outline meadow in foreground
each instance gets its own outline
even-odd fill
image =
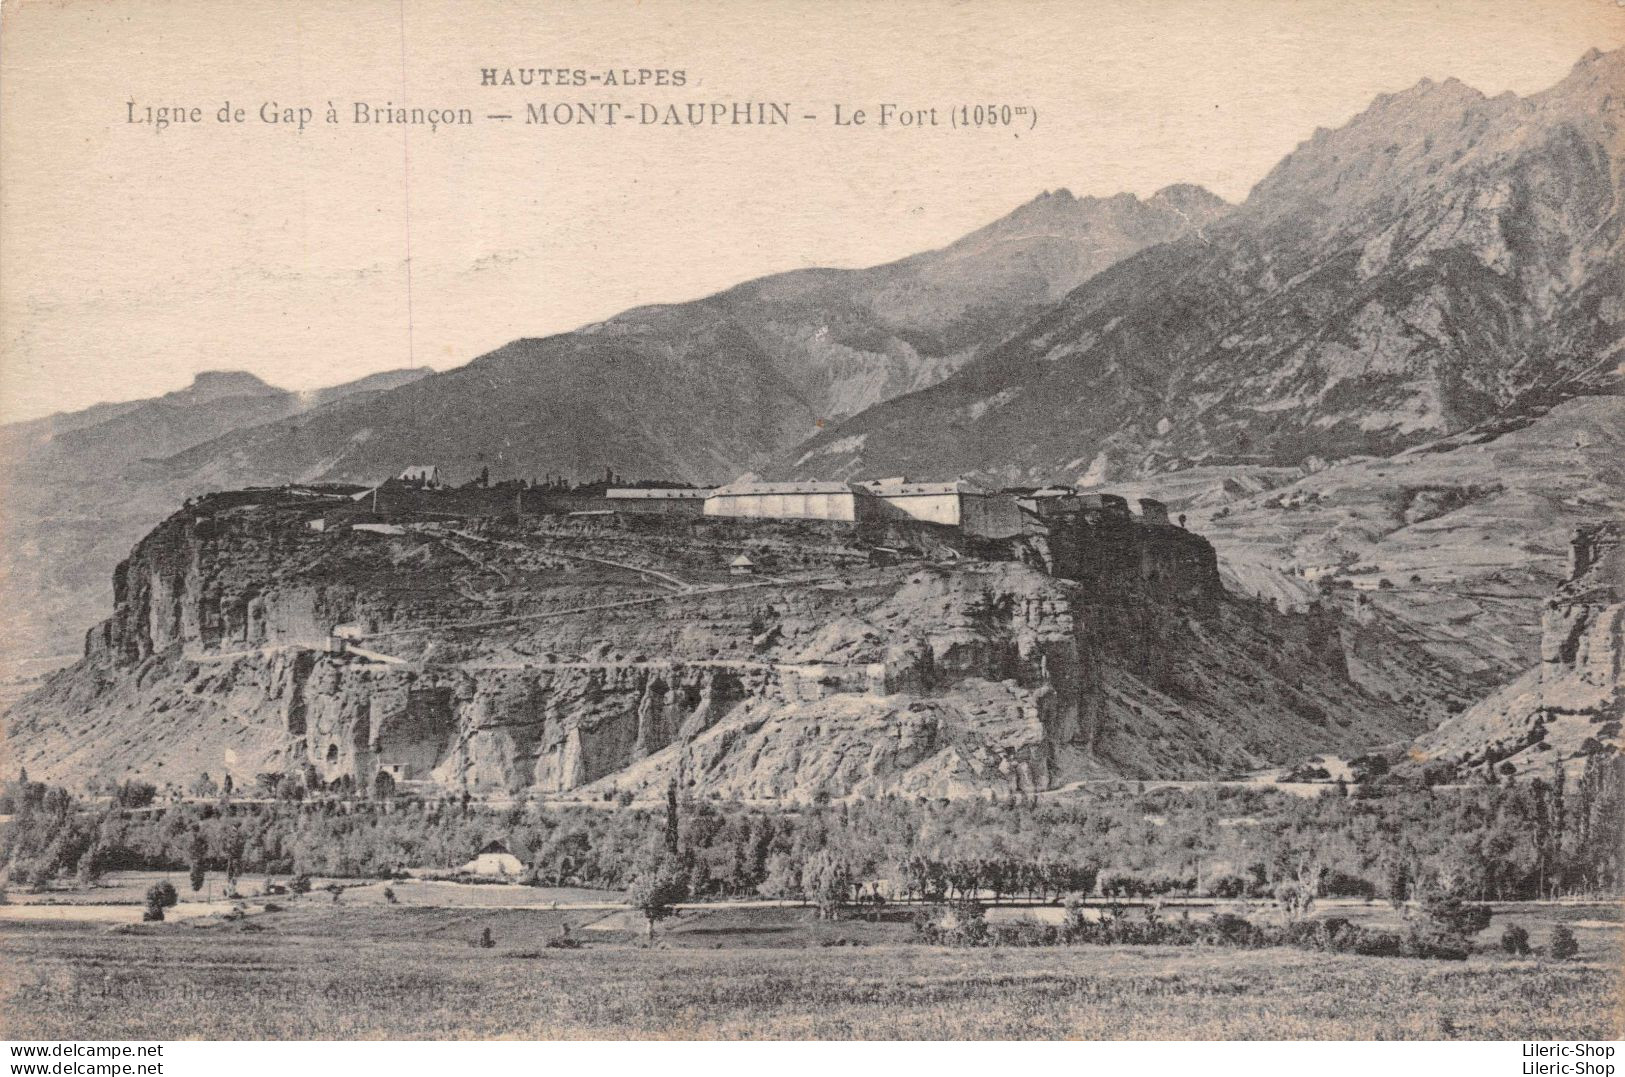
[[[1259,1038],[1618,1038],[1618,935],[1598,932],[1576,961],[1558,964],[1480,953],[1463,963],[1321,954],[1282,949],[1246,951],[1159,947],[1073,947],[1034,949],[953,949],[909,943],[895,924],[813,924],[808,909],[717,915],[674,927],[654,949],[640,948],[631,932],[591,932],[584,949],[549,949],[544,942],[580,916],[569,911],[311,908],[236,923],[175,923],[118,932],[80,923],[8,925],[0,936],[0,959],[10,971],[0,996],[0,1034],[9,1039],[88,1038],[1101,1038],[1234,1039]],[[489,925],[499,942],[487,950],[470,944]]]

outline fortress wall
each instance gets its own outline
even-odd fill
[[[961,500],[970,500],[957,493],[902,495],[889,495],[877,492],[874,496],[881,504],[880,509],[888,515],[894,514],[926,522],[957,526],[962,524]]]
[[[743,518],[770,519],[801,519],[855,521],[872,513],[870,506],[859,507],[859,495],[851,493],[811,492],[803,493],[748,494],[744,495],[714,495],[705,502],[704,515]]]

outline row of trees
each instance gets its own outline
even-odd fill
[[[1492,914],[1487,906],[1463,902],[1459,896],[1434,889],[1407,915],[1402,931],[1377,930],[1339,917],[1306,919],[1307,908],[1281,902],[1287,918],[1255,920],[1228,911],[1201,918],[1163,916],[1154,904],[1134,911],[1121,905],[1094,907],[1069,898],[1064,919],[1059,925],[1019,920],[998,924],[988,924],[983,906],[975,901],[949,902],[932,919],[917,922],[923,937],[932,943],[968,946],[1143,945],[1202,945],[1238,948],[1256,948],[1285,945],[1326,952],[1464,960],[1473,950],[1472,939],[1489,925]],[[1501,944],[1510,952],[1527,955],[1530,951],[1527,931],[1510,924]],[[1573,935],[1555,931],[1547,953],[1560,960],[1574,955]]]
[[[1286,882],[1313,893],[1407,900],[1433,879],[1468,897],[1501,900],[1578,894],[1618,894],[1622,884],[1621,834],[1625,834],[1625,765],[1618,756],[1597,756],[1577,783],[1558,775],[1517,784],[1434,790],[1395,789],[1375,798],[1300,798],[1266,790],[1216,788],[1139,792],[1126,788],[1068,799],[942,800],[883,798],[772,812],[673,794],[665,812],[634,806],[602,810],[542,804],[494,812],[469,803],[216,802],[89,810],[65,792],[30,783],[7,790],[15,816],[0,829],[0,861],[11,886],[128,868],[378,877],[411,866],[450,868],[490,840],[500,840],[530,866],[532,883],[621,889],[654,872],[662,858],[693,899],[753,895],[842,901],[1021,897],[1045,902],[1076,891],[1130,897],[1188,893],[1271,896]]]

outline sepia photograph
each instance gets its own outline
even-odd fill
[[[191,1041],[607,1041],[1072,1041],[1079,1067],[1106,1041],[1478,1041],[1507,1073],[1611,1076],[1625,1028],[1625,522],[1625,4],[1609,0],[927,0],[469,1],[6,0],[0,13],[0,1024],[9,1074],[263,1072],[241,1053],[159,1063]],[[352,1064],[415,1075],[412,1045],[394,1042]]]

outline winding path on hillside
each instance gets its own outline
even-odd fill
[[[539,552],[581,561],[590,562],[630,572],[654,579],[681,592],[696,589],[696,585],[691,584],[669,573],[603,558],[569,552],[551,546],[535,547],[508,540],[493,539],[458,530],[452,533],[469,540],[498,546],[526,553]]]
[[[837,573],[821,572],[798,577],[776,577],[756,578],[747,583],[685,586],[684,590],[569,608],[503,617],[400,628],[362,634],[352,637],[350,652],[382,661],[405,663],[409,660],[354,647],[354,640],[379,640],[428,633],[488,628],[595,612],[664,603],[687,598],[708,596],[756,589],[801,584],[816,585],[836,580]],[[322,646],[310,643],[280,643],[228,652],[187,652],[182,656],[190,662],[217,662],[243,657],[264,656],[283,651],[321,651]]]

